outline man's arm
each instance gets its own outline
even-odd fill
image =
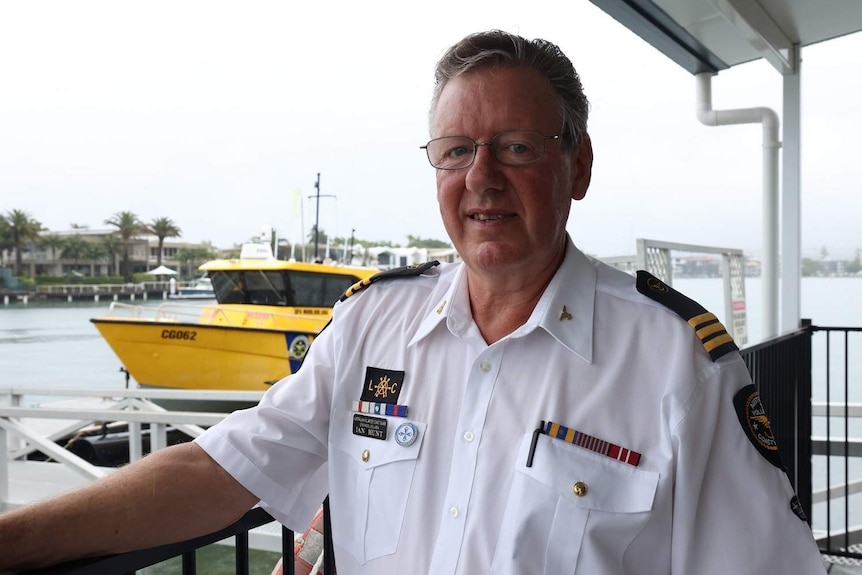
[[[41,502],[0,514],[0,571],[54,564],[75,558],[115,553],[183,540],[215,531],[235,521],[258,502],[257,498],[230,476],[195,443],[185,443],[158,451],[78,490]]]

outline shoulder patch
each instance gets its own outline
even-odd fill
[[[639,292],[669,308],[683,318],[695,330],[705,349],[713,361],[717,361],[722,356],[738,349],[732,338],[714,314],[710,313],[698,303],[672,288],[647,271],[639,270],[637,274],[636,288]]]
[[[784,470],[781,460],[776,440],[772,431],[771,424],[767,416],[758,392],[754,384],[749,384],[741,389],[734,395],[733,402],[740,423],[749,440],[756,448],[761,455],[777,468]]]
[[[346,290],[339,301],[343,301],[358,292],[372,284],[382,280],[405,277],[413,277],[420,276],[428,270],[440,264],[438,260],[432,260],[425,263],[387,270],[373,275],[356,283]]]

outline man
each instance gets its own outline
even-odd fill
[[[634,278],[587,257],[577,250],[564,230],[572,201],[584,198],[590,181],[592,150],[586,128],[587,102],[570,61],[552,44],[494,31],[467,37],[450,49],[438,63],[427,154],[436,171],[440,213],[464,265],[427,265],[385,276],[347,292],[297,374],[273,387],[255,409],[236,412],[192,444],[158,452],[82,492],[0,518],[0,546],[16,550],[16,558],[0,557],[0,567],[35,559],[40,542],[52,540],[50,560],[150,545],[211,531],[234,520],[259,500],[279,521],[302,531],[327,492],[330,498],[335,557],[340,575],[407,573],[458,574],[494,573],[663,574],[824,573],[820,556],[776,453],[766,418],[735,345],[715,317],[646,273]],[[58,526],[79,524],[87,516],[86,549],[57,532]]]

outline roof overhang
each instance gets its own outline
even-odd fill
[[[857,0],[830,0],[828,6],[807,0],[590,0],[597,6],[692,74],[713,73],[747,62],[763,58],[782,74],[794,74],[794,50],[862,30],[862,3]]]

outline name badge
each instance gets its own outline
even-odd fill
[[[354,414],[353,419],[353,434],[381,440],[386,440],[387,436],[387,427],[388,421],[383,418],[374,417],[358,414]]]

